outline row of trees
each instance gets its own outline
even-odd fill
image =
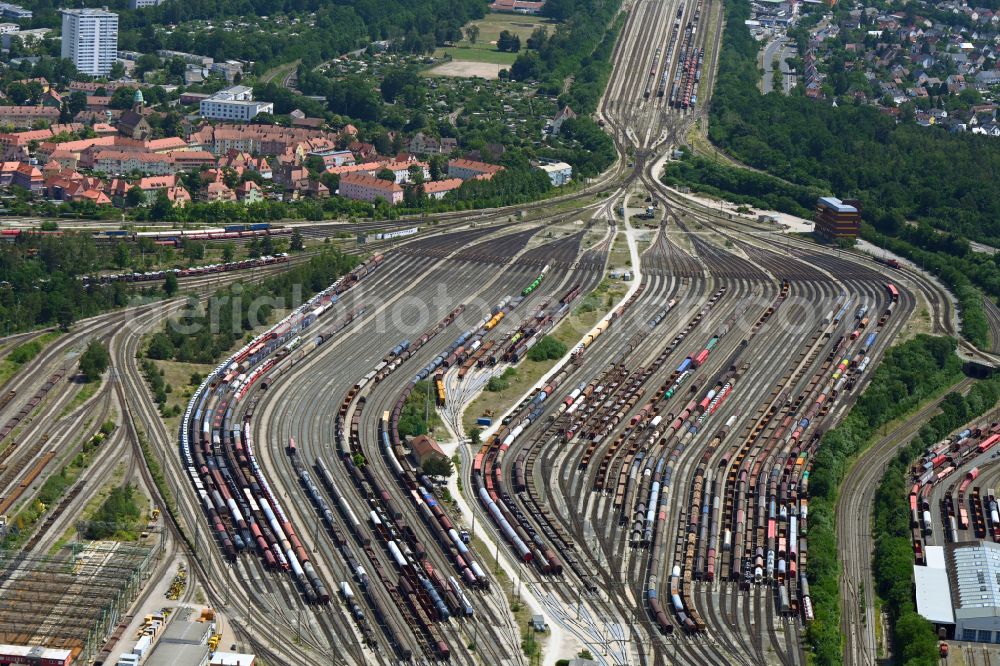
[[[760,171],[751,171],[692,156],[670,166],[663,180],[742,202],[806,216],[818,194],[831,193],[861,200],[865,238],[911,259],[937,275],[958,297],[963,319],[963,335],[978,346],[989,348],[989,326],[983,310],[983,294],[995,300],[1000,298],[1000,266],[989,257],[971,251],[967,238],[1000,245],[1000,189],[993,186],[989,176],[1000,167],[1000,144],[991,138],[920,127],[907,120],[899,124],[868,105],[846,103],[836,107],[797,95],[787,96],[777,93],[761,95],[757,88],[757,46],[743,22],[749,18],[749,7],[743,3],[727,2],[725,31],[717,85],[712,100],[710,138],[739,159]]]
[[[520,54],[510,69],[510,77],[516,80],[539,80],[541,93],[556,96],[561,95],[566,80],[571,77],[575,80],[568,93],[562,94],[562,102],[571,104],[578,113],[594,112],[610,71],[610,58],[617,34],[624,22],[624,15],[615,19],[620,4],[617,0],[610,2],[599,0],[560,0],[555,3],[546,2],[541,12],[546,16],[561,21],[555,29],[546,33],[533,32],[531,49]]]
[[[164,190],[160,190],[150,206],[133,210],[133,218],[138,221],[150,220],[172,222],[181,224],[190,223],[212,225],[263,222],[275,222],[288,219],[322,220],[326,217],[366,216],[371,214],[371,205],[366,202],[355,201],[339,197],[332,197],[322,200],[303,200],[292,202],[265,200],[249,204],[234,202],[195,202],[182,207],[174,207],[167,197]]]
[[[170,359],[185,362],[212,363],[221,357],[251,330],[269,321],[275,308],[295,307],[300,301],[323,289],[356,266],[358,259],[333,248],[327,248],[304,264],[300,264],[257,284],[235,284],[220,290],[211,299],[207,310],[196,301],[192,302],[181,317],[167,321],[163,330],[152,336],[147,352],[148,358],[164,360]]]
[[[854,458],[870,445],[882,426],[915,409],[924,400],[961,377],[961,362],[955,354],[956,342],[950,338],[919,335],[913,339],[889,349],[864,392],[842,423],[824,435],[814,458],[810,474],[810,511],[809,532],[810,554],[808,573],[815,617],[806,635],[813,648],[816,664],[821,666],[841,664],[842,636],[840,630],[839,566],[834,512],[840,485]]]
[[[966,396],[952,392],[942,400],[939,413],[929,421],[889,465],[875,495],[873,534],[876,546],[873,572],[879,596],[883,600],[893,628],[896,662],[906,664],[936,664],[939,660],[936,637],[932,625],[917,613],[913,601],[913,555],[907,499],[909,488],[909,467],[924,451],[956,429],[992,409],[1000,397],[1000,379],[993,378],[975,384]]]
[[[715,196],[722,196],[735,202],[809,218],[817,197],[826,193],[817,187],[797,185],[759,171],[731,167],[710,159],[685,152],[681,160],[669,163],[662,179],[665,184],[672,186],[686,185],[693,190]]]
[[[896,226],[895,236],[891,233],[884,233],[880,230],[893,222],[884,222],[884,216],[875,227],[865,224],[862,231],[865,238],[913,261],[923,268],[938,276],[956,297],[961,312],[963,336],[981,348],[988,349],[991,345],[989,322],[986,316],[983,303],[984,295],[983,290],[993,298],[1000,296],[1000,257],[972,251],[967,240],[948,234],[935,231],[924,223],[915,227],[903,224]]]

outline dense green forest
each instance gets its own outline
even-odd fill
[[[814,459],[810,475],[809,545],[810,553],[808,573],[816,620],[808,626],[807,637],[814,650],[815,665],[830,666],[841,663],[842,640],[840,626],[839,570],[834,511],[841,482],[854,459],[876,439],[880,427],[910,412],[936,392],[961,378],[961,362],[955,354],[955,339],[921,335],[889,349],[871,381],[845,419],[836,427],[825,434]]]
[[[749,18],[749,5],[735,1],[726,3],[726,24],[719,73],[711,105],[710,139],[738,159],[760,171],[755,172],[691,155],[669,166],[663,180],[671,185],[687,184],[694,189],[755,205],[805,216],[819,193],[859,199],[863,204],[864,237],[918,263],[938,276],[957,296],[963,320],[963,335],[981,348],[989,348],[989,333],[980,290],[995,299],[1000,298],[1000,267],[991,257],[971,252],[967,238],[998,245],[1000,240],[1000,192],[991,179],[1000,166],[1000,143],[988,137],[920,127],[907,117],[900,123],[869,106],[847,101],[835,108],[829,102],[805,98],[802,94],[758,93],[757,46],[743,22]]]
[[[670,164],[662,179],[665,184],[672,186],[686,185],[695,191],[726,198],[736,202],[771,210],[777,210],[810,219],[817,197],[826,195],[825,190],[812,186],[799,186],[759,171],[733,167],[690,153],[684,153],[681,160]]]
[[[510,69],[510,76],[517,80],[537,80],[541,82],[539,90],[543,94],[560,95],[569,77],[574,77],[568,92],[561,99],[579,113],[590,113],[594,111],[611,71],[610,57],[625,17],[621,15],[613,22],[620,3],[616,0],[611,2],[600,0],[560,0],[545,3],[542,14],[561,22],[554,31],[533,44],[533,49],[522,52]]]
[[[886,212],[898,212],[903,218],[924,221],[935,227],[984,242],[1000,244],[1000,189],[991,184],[990,177],[1000,169],[1000,144],[987,137],[918,126],[909,118],[900,123],[869,105],[848,103],[835,107],[828,101],[812,100],[801,95],[759,94],[756,62],[758,46],[743,23],[749,18],[749,4],[732,1],[727,3],[727,26],[717,84],[711,104],[710,139],[744,163],[799,185],[813,185],[839,196],[861,199],[867,220],[877,220]]]
[[[0,245],[0,331],[6,334],[41,326],[57,325],[66,329],[77,319],[94,315],[106,310],[127,305],[132,297],[139,293],[134,286],[123,283],[90,287],[84,286],[78,277],[92,273],[104,267],[113,265],[112,247],[97,247],[89,234],[67,233],[61,236],[18,236],[17,242]]]
[[[461,28],[467,21],[485,16],[486,4],[483,0],[413,0],[407,3],[396,0],[363,0],[347,3],[324,0],[212,0],[168,1],[160,6],[129,11],[127,0],[84,0],[82,6],[107,6],[119,14],[119,48],[147,53],[163,48],[211,56],[217,60],[238,59],[259,62],[258,72],[262,72],[268,65],[300,59],[305,63],[314,65],[377,40],[392,40],[394,48],[402,52],[425,53],[446,41],[459,39]],[[56,27],[61,24],[57,11],[64,4],[49,0],[32,0],[20,3],[36,12],[31,27]],[[254,41],[243,39],[238,32],[225,25],[226,19],[259,22],[262,27]],[[264,29],[263,18],[273,21],[276,15],[303,16],[303,21],[294,27],[294,36],[277,24],[275,30]],[[155,29],[162,26],[183,24],[194,20],[207,21],[203,28],[165,31]]]
[[[254,328],[268,322],[274,309],[295,307],[313,294],[329,286],[335,279],[351,270],[359,262],[357,257],[344,254],[334,248],[328,248],[305,263],[290,268],[280,274],[256,284],[237,283],[218,291],[213,298],[213,307],[208,311],[197,303],[193,303],[182,316],[168,321],[162,330],[152,336],[147,352],[148,358],[212,364]]]
[[[874,576],[879,596],[883,600],[894,631],[893,644],[898,647],[898,663],[936,665],[939,661],[936,636],[932,625],[916,613],[913,601],[913,555],[907,498],[909,491],[909,467],[924,451],[956,429],[991,410],[1000,398],[1000,379],[993,378],[975,384],[966,396],[953,392],[944,397],[940,405],[941,412],[930,420],[889,465],[875,496],[873,533],[875,540]]]

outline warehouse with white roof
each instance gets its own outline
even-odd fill
[[[951,543],[944,547],[934,546],[926,548],[927,566],[914,565],[914,571],[917,612],[938,627],[944,629],[957,640],[1000,644],[1000,544],[986,541]]]

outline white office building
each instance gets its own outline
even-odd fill
[[[87,9],[68,9],[60,10],[63,16],[62,27],[61,58],[71,59],[80,72],[94,76],[101,76],[109,73],[117,55],[118,37],[118,15],[102,9],[85,8]]]
[[[546,162],[538,165],[538,168],[547,174],[553,187],[558,187],[569,183],[572,179],[572,166],[564,162]]]
[[[221,90],[200,102],[200,115],[204,118],[210,119],[247,122],[260,113],[273,113],[273,103],[253,100],[252,88],[244,86],[234,86],[227,89]]]

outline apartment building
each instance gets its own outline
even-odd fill
[[[395,182],[384,180],[360,173],[347,173],[340,176],[339,189],[339,195],[348,199],[374,202],[378,199],[382,199],[394,205],[403,202],[403,188]]]
[[[117,56],[118,47],[118,17],[115,13],[100,9],[86,8],[82,9],[62,9],[62,34],[61,57],[72,61],[80,72],[94,76],[102,76],[108,74]]]
[[[247,122],[261,113],[273,113],[273,103],[253,100],[252,89],[246,86],[234,86],[227,89],[221,90],[200,102],[199,108],[200,114],[203,118],[243,122]]]

